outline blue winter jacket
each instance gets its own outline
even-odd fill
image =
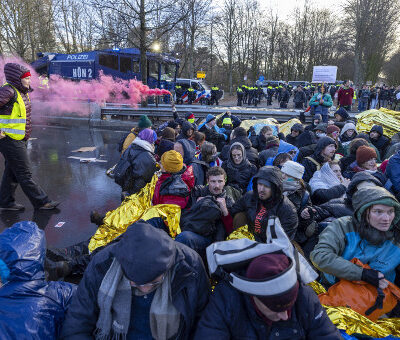
[[[46,252],[46,243],[44,233],[34,222],[24,221],[15,224],[0,235],[0,258],[8,267],[10,272],[7,282],[0,289],[0,340],[21,339],[49,340],[57,338],[63,322],[65,313],[75,289],[73,284],[61,282],[49,282],[45,281],[44,264]]]
[[[293,161],[297,161],[297,157],[299,152],[299,150],[297,147],[282,140],[280,140],[277,154],[273,157],[269,157],[264,165],[273,165],[273,162],[278,155],[282,153],[288,153],[293,150],[296,152],[294,157],[292,159]]]
[[[386,172],[385,173],[388,179],[390,179],[392,185],[391,190],[396,196],[400,193],[400,151],[394,155],[390,158],[386,168]]]
[[[235,289],[222,280],[216,287],[198,325],[194,340],[230,340],[241,339],[252,340],[261,339],[265,340],[280,339],[286,339],[295,340],[299,339],[326,340],[331,340],[342,339],[337,329],[332,323],[320,303],[318,297],[310,287],[304,285],[300,285],[299,293],[295,304],[291,312],[291,317],[286,321],[272,322],[272,326],[268,326],[258,315],[249,297]]]

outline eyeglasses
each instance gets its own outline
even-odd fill
[[[162,283],[164,281],[165,275],[166,274],[163,274],[161,279],[157,281],[145,284],[138,285],[131,282],[130,281],[131,287],[136,288],[153,287],[157,285]]]

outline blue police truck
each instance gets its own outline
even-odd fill
[[[59,75],[64,78],[75,80],[89,80],[98,78],[100,70],[106,75],[122,79],[134,79],[141,80],[140,67],[140,50],[136,48],[128,48],[124,49],[110,49],[98,50],[73,54],[45,53],[38,53],[39,59],[31,64],[40,75],[49,76],[54,74]],[[157,88],[173,90],[176,80],[177,73],[179,68],[179,60],[169,56],[161,54],[146,52],[148,86],[151,88]]]

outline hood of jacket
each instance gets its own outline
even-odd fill
[[[340,115],[343,119],[344,121],[350,118],[350,116],[347,111],[347,110],[342,107],[341,107],[334,113]]]
[[[310,145],[315,144],[316,142],[315,134],[313,132],[309,131],[305,131],[298,136],[296,141],[297,145],[299,148]]]
[[[303,125],[299,123],[295,123],[291,128],[291,131],[299,131],[300,133],[304,132],[304,127]]]
[[[299,153],[299,149],[291,144],[286,142],[282,140],[280,140],[278,149],[276,155],[268,158],[265,165],[271,165],[274,163],[273,162],[278,155],[284,153],[288,153],[293,150],[296,152],[293,158],[291,159],[294,161],[296,161]]]
[[[176,143],[180,143],[182,145],[184,152],[183,162],[188,166],[191,164],[195,156],[196,149],[195,144],[193,141],[185,139],[181,139],[176,142]]]
[[[330,137],[323,137],[319,139],[316,145],[316,146],[314,154],[316,155],[320,155],[323,150],[329,145],[333,144],[337,147],[335,140]]]
[[[340,135],[342,136],[349,130],[354,130],[356,136],[356,125],[355,127],[354,123],[346,123],[343,127],[341,132]]]
[[[231,164],[229,165],[236,168],[240,168],[248,163],[247,159],[246,150],[244,146],[240,143],[238,142],[234,142],[230,147],[229,151],[229,155],[228,162]],[[237,165],[235,164],[231,154],[233,147],[234,147],[237,146],[242,150],[243,158],[241,163]]]
[[[232,145],[234,143],[239,143],[243,145],[245,149],[248,149],[252,147],[252,144],[249,138],[245,136],[240,136],[231,140],[230,144]]]
[[[360,183],[365,181],[374,183],[377,186],[381,187],[383,185],[382,184],[377,177],[376,177],[370,173],[365,171],[361,171],[363,172],[358,172],[354,174],[347,188],[346,193],[347,198],[351,199],[354,193],[357,189],[357,187]]]
[[[7,63],[4,67],[4,72],[7,83],[11,84],[12,85],[17,88],[20,92],[25,93],[29,92],[29,89],[25,88],[22,84],[21,80],[21,76],[30,70],[24,66],[16,63]]]
[[[272,190],[271,205],[275,205],[282,199],[283,195],[283,180],[281,172],[278,167],[270,166],[262,166],[259,170],[253,179],[253,194],[258,201],[258,194],[257,185],[258,179],[263,179],[269,181],[272,185]]]
[[[383,127],[379,125],[375,125],[371,128],[370,132],[377,132],[381,137],[383,134]]]
[[[10,272],[8,281],[20,281],[43,280],[45,279],[44,267],[44,262],[46,251],[46,242],[44,232],[37,227],[36,223],[29,221],[15,223],[12,227],[10,227],[0,234],[0,258],[7,266]]]
[[[150,282],[159,276],[165,273],[174,265],[176,249],[175,242],[165,231],[155,228],[144,220],[140,220],[127,228],[126,232],[122,235],[121,240],[113,246],[112,253],[114,257],[118,260],[126,277],[137,284],[145,284]]]
[[[385,189],[381,187],[371,187],[369,188],[363,188],[359,190],[353,195],[352,199],[352,203],[354,211],[354,216],[357,222],[360,222],[363,212],[368,208],[376,204],[381,204],[395,207],[395,217],[392,224],[397,224],[400,220],[400,204],[396,199],[390,192]]]

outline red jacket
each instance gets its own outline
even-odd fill
[[[354,92],[353,88],[349,87],[348,89],[342,88],[338,91],[338,102],[340,106],[351,106],[354,94]]]
[[[164,204],[174,204],[178,205],[183,209],[185,208],[190,198],[190,195],[186,197],[175,196],[169,195],[160,195],[161,186],[164,181],[172,175],[169,173],[163,173],[158,180],[156,184],[152,201],[153,205]],[[195,182],[192,166],[188,166],[186,170],[181,176],[182,180],[186,183],[190,191],[191,191],[194,186]]]

